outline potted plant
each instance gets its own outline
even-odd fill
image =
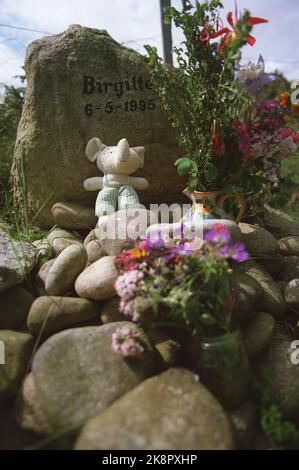
[[[247,358],[238,331],[238,317],[242,306],[240,300],[234,296],[231,286],[231,277],[235,264],[249,257],[242,242],[234,242],[228,230],[219,223],[204,235],[204,240],[197,239],[167,243],[161,240],[146,239],[137,243],[134,248],[123,251],[116,261],[119,271],[119,276],[115,284],[116,290],[120,298],[120,311],[130,320],[139,324],[146,329],[166,327],[181,330],[186,334],[188,345],[192,345],[193,354],[188,365],[199,371],[208,387],[226,404],[234,406],[242,399],[247,390],[250,377]],[[134,344],[133,337],[121,334],[124,345],[130,343],[130,351],[140,351],[140,347]],[[118,337],[118,347],[117,352],[121,352],[120,345],[121,341]]]
[[[174,129],[177,140],[181,150],[181,156],[175,163],[179,174],[188,178],[185,193],[192,198],[194,205],[204,218],[226,217],[225,213],[221,212],[224,201],[230,197],[235,197],[240,205],[237,223],[244,216],[245,202],[253,207],[259,200],[262,205],[270,197],[272,187],[277,185],[282,158],[294,152],[299,136],[290,129],[286,129],[286,116],[288,111],[284,105],[274,100],[258,101],[258,92],[262,86],[274,80],[276,76],[265,74],[264,60],[261,56],[257,64],[250,63],[245,67],[240,67],[241,49],[246,44],[255,45],[255,40],[251,35],[253,26],[268,21],[262,18],[252,17],[248,11],[239,15],[236,4],[235,13],[228,12],[226,25],[219,16],[223,5],[217,0],[202,3],[198,2],[193,6],[186,0],[181,12],[172,7],[166,11],[166,19],[182,29],[185,39],[181,46],[174,49],[177,61],[175,69],[164,65],[155,48],[145,45],[148,55],[148,62],[154,85],[161,98],[162,104]]]

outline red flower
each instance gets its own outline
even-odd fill
[[[250,144],[251,126],[250,124],[244,121],[245,122],[240,122],[236,120],[232,122],[232,127],[240,136],[239,150],[243,153],[243,157],[241,158],[245,159],[249,157],[250,153]]]
[[[210,34],[210,27],[208,23],[206,23],[206,24],[201,32],[199,37],[199,41],[202,45],[206,45],[209,41],[211,37]]]
[[[219,130],[217,130],[216,125],[215,123],[214,123],[211,128],[212,139],[213,145],[213,149],[215,153],[215,155],[219,156],[223,156],[225,152],[225,145],[221,137],[221,134]]]
[[[225,152],[225,145],[224,143],[221,139],[220,134],[218,131],[213,137],[213,146],[215,154],[219,156],[223,156]]]
[[[220,50],[224,49],[229,41],[230,39],[233,42],[238,39],[239,34],[238,25],[239,20],[238,15],[237,4],[235,0],[235,15],[230,11],[227,16],[227,20],[230,25],[232,29],[227,28],[223,28],[218,31],[210,34],[210,38],[216,38],[220,36],[224,35],[221,41]],[[247,21],[248,24],[252,26],[258,24],[268,22],[268,20],[262,18],[254,17],[250,16]],[[254,37],[248,34],[246,38],[248,43],[252,46],[254,45],[256,41]]]
[[[299,141],[299,131],[294,131],[289,127],[285,128],[284,128],[281,133],[282,137],[285,138],[292,137],[293,142],[296,143]]]

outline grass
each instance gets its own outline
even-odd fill
[[[25,242],[31,242],[45,238],[48,234],[48,230],[42,230],[34,226],[34,222],[40,212],[53,196],[53,192],[50,196],[48,200],[42,205],[34,216],[30,219],[28,199],[27,174],[27,161],[25,153],[23,152],[22,156],[17,166],[17,172],[19,183],[20,198],[22,202],[23,211],[21,216],[14,202],[13,195],[13,191],[11,187],[1,196],[2,207],[0,209],[0,221],[2,221],[7,233],[14,239]]]

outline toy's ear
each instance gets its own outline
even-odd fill
[[[92,162],[94,162],[96,159],[96,155],[99,151],[104,149],[107,146],[101,142],[100,138],[96,137],[94,137],[87,143],[86,150],[85,152],[88,159]]]
[[[145,148],[143,147],[133,147],[133,150],[137,153],[139,157],[141,162],[140,167],[142,168],[144,164],[144,158]]]

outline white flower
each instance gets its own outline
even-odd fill
[[[240,68],[238,72],[238,78],[241,83],[243,83],[247,81],[248,80],[255,80],[259,78],[260,76],[264,74],[265,68],[265,64],[262,55],[260,55],[257,64],[254,64],[254,63],[250,61],[247,65]]]

